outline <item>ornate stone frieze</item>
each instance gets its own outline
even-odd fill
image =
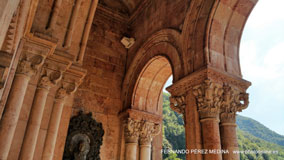
[[[198,85],[193,88],[193,94],[196,98],[198,108],[198,112],[199,112],[201,118],[214,118],[218,116],[219,114],[222,103],[223,88],[221,84],[210,81],[212,80],[206,79],[203,84]]]
[[[171,96],[170,99],[170,105],[171,109],[180,114],[185,114],[185,106],[186,108],[185,100],[185,96],[181,95],[183,96]]]
[[[147,145],[151,144],[152,138],[160,133],[161,129],[161,125],[160,124],[156,124],[151,122],[143,121],[141,121],[140,140],[139,138],[139,140],[140,144],[145,145],[145,144]]]
[[[223,100],[221,108],[221,112],[220,116],[221,122],[235,123],[236,113],[237,112],[241,112],[242,110],[247,108],[249,103],[248,96],[248,94],[243,92],[242,92],[236,88],[231,86],[227,84],[225,84],[223,88],[224,88]]]

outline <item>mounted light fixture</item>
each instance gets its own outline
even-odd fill
[[[124,37],[121,39],[121,43],[126,47],[124,48],[129,49],[132,45],[133,47],[134,42],[135,44],[135,39],[133,38]]]

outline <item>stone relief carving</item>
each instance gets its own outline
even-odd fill
[[[101,123],[96,122],[92,117],[92,113],[85,114],[84,115],[82,111],[80,111],[78,116],[71,118],[69,126],[67,138],[66,140],[64,153],[63,160],[100,160],[100,147],[102,144],[104,132],[103,128]]]

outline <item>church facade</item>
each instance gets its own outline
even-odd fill
[[[232,152],[238,149],[236,133],[236,114],[249,106],[249,96],[246,91],[252,83],[242,78],[239,56],[240,39],[247,19],[258,0],[0,0],[0,156],[0,160],[98,160],[162,160],[162,98],[163,88],[169,77],[173,76],[173,84],[166,89],[171,94],[170,103],[172,110],[183,115],[186,138],[187,160],[239,160],[239,155]]]

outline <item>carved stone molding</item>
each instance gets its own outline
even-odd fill
[[[193,88],[193,94],[196,98],[198,110],[201,119],[206,118],[216,118],[219,114],[222,103],[223,87],[221,84],[210,81],[212,80],[207,79],[201,84],[194,87]]]
[[[161,123],[162,121],[162,116],[147,112],[134,109],[128,109],[125,111],[120,113],[120,115],[119,115],[122,119],[129,118],[135,119],[140,121],[145,120],[150,121],[148,122]]]
[[[92,159],[96,160],[100,160],[100,148],[102,144],[103,140],[104,131],[101,123],[99,123],[95,120],[92,118],[92,114],[91,113],[85,114],[84,115],[82,111],[80,111],[78,116],[71,118],[69,126],[67,138],[66,140],[64,153],[63,160],[68,160],[73,159],[84,160],[84,159],[88,160]]]
[[[180,114],[185,114],[185,106],[186,108],[185,100],[185,96],[181,95],[183,96],[171,96],[170,99],[170,105],[171,109]]]

